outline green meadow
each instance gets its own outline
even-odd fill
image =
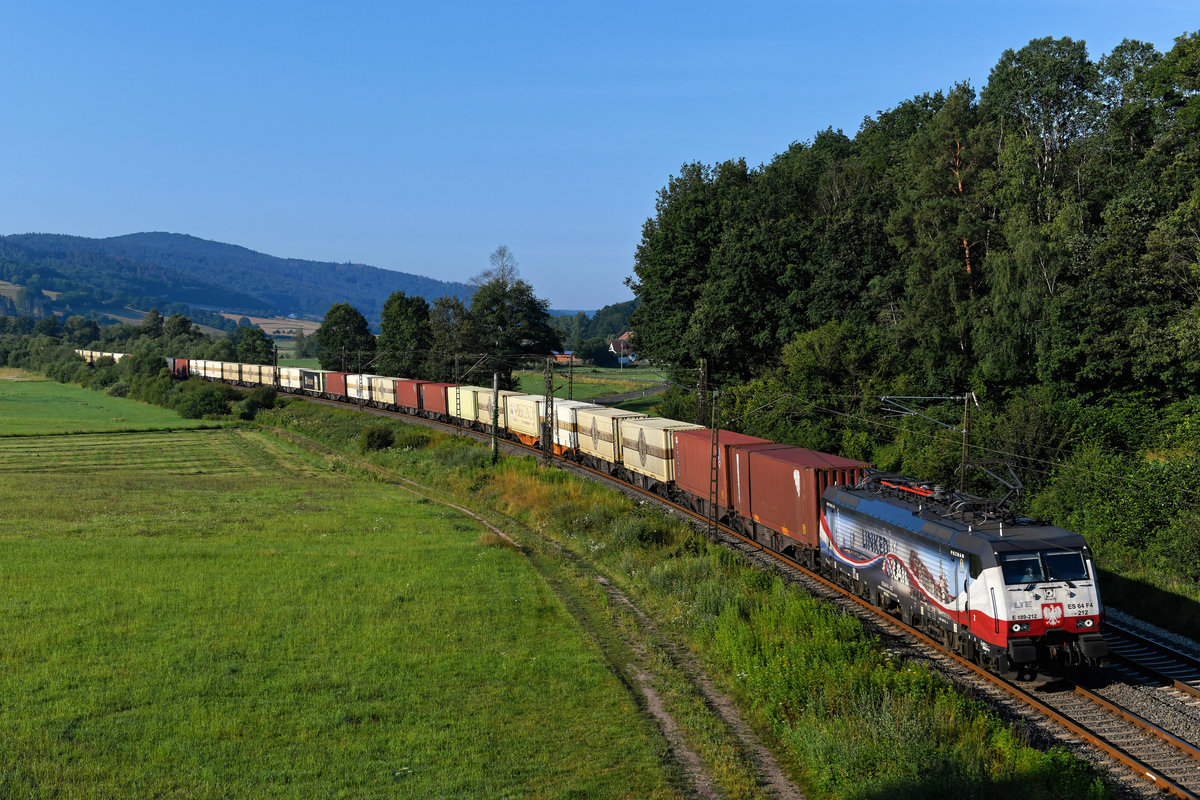
[[[183,420],[174,411],[146,404],[133,402],[69,384],[63,384],[13,370],[5,370],[0,376],[0,436],[191,428],[214,425],[211,421]]]
[[[678,779],[663,757],[665,745],[592,641],[524,557],[459,513],[246,428],[13,437],[0,440],[0,672],[0,797],[57,798],[165,797],[588,797],[679,797]],[[123,400],[115,413],[132,419],[150,408]]]

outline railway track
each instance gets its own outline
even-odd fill
[[[719,526],[720,540],[750,556],[784,566],[784,572],[810,589],[854,607],[857,613],[870,615],[876,624],[896,629],[937,651],[939,656],[1045,718],[1051,720],[1104,755],[1113,764],[1150,786],[1176,797],[1200,799],[1200,748],[1154,721],[1075,682],[1063,680],[1025,686],[1001,678],[943,648],[940,643],[820,575],[725,526]],[[1200,659],[1124,628],[1108,625],[1105,639],[1111,631],[1110,649],[1126,669],[1135,669],[1190,697],[1200,699]],[[643,497],[707,526],[709,521],[703,515],[599,471],[556,457],[559,464]],[[488,435],[453,424],[329,400],[316,400],[333,405],[348,406],[448,430],[487,441]],[[506,450],[543,455],[540,449],[504,439]]]
[[[1200,700],[1200,657],[1117,624],[1108,621],[1105,628],[1105,639],[1109,646],[1110,660],[1149,676],[1178,691]]]

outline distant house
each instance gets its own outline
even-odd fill
[[[556,365],[568,365],[572,364],[581,365],[584,361],[576,357],[572,351],[566,351],[562,353],[552,352],[551,357]]]
[[[630,364],[638,358],[632,350],[632,346],[631,342],[632,336],[631,332],[627,331],[618,337],[609,340],[608,344],[608,348],[617,358],[619,363],[624,364]]]

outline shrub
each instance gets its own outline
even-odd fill
[[[375,423],[363,429],[357,437],[360,451],[364,453],[390,448],[394,442],[394,434],[392,428],[384,423]]]
[[[260,409],[267,408],[274,408],[276,400],[276,392],[274,388],[267,386],[254,388],[237,405],[237,414],[240,419],[247,420],[254,419]]]
[[[229,414],[231,398],[238,393],[226,384],[210,383],[199,380],[189,381],[184,384],[181,392],[174,401],[173,406],[183,418],[196,419],[208,416],[220,416]]]

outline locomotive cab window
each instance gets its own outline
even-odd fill
[[[1088,579],[1087,568],[1081,550],[1049,550],[1038,552],[1000,554],[1000,561],[1003,571],[1005,583],[1009,585],[1059,581],[1073,582]]]
[[[1050,580],[1082,581],[1088,579],[1087,569],[1082,553],[1076,550],[1063,550],[1059,551],[1043,551],[1043,557]]]
[[[1000,560],[1006,584],[1025,584],[1044,581],[1045,577],[1041,560],[1037,552],[1031,553],[1018,553],[1000,554]]]

